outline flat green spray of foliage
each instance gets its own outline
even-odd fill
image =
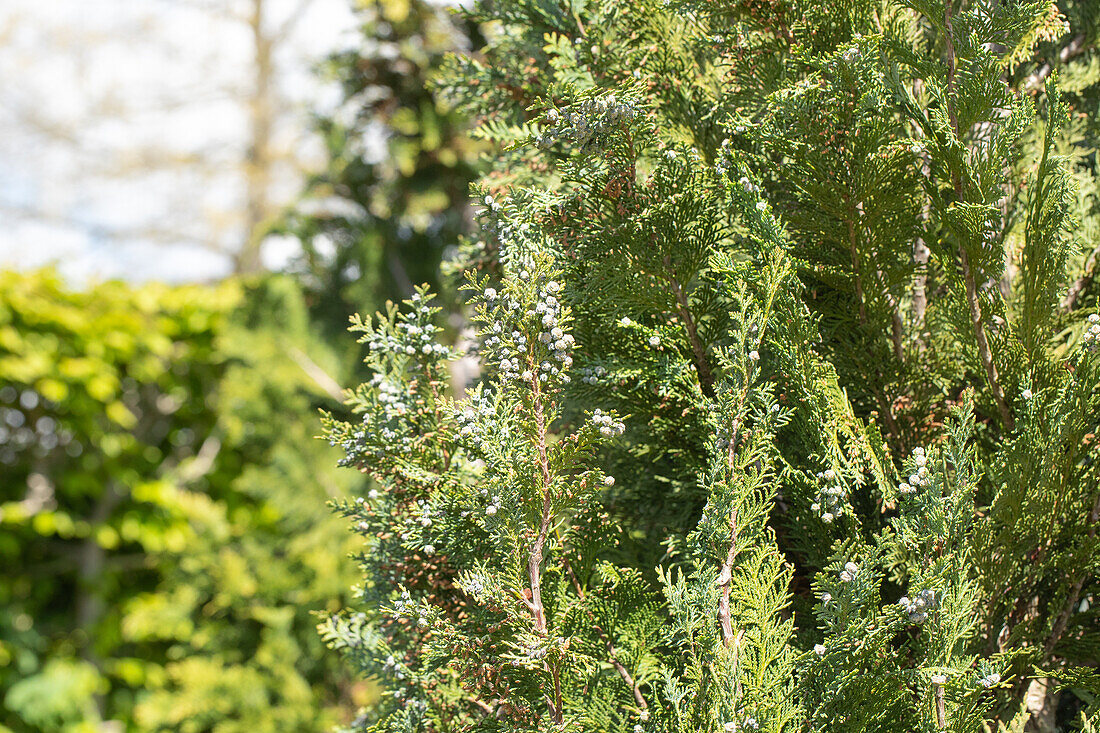
[[[488,41],[477,53],[450,57],[433,84],[437,93],[479,121],[478,135],[496,145],[491,168],[475,188],[480,233],[461,248],[482,376],[462,395],[448,391],[447,362],[459,355],[439,344],[439,318],[426,291],[356,326],[373,376],[351,399],[357,420],[328,420],[328,435],[375,484],[370,493],[338,508],[367,540],[359,606],[333,618],[324,629],[328,642],[389,687],[388,698],[349,729],[383,731],[854,732],[1094,729],[1098,725],[1100,471],[1096,443],[1100,406],[1100,319],[1095,312],[1096,85],[1078,65],[1096,60],[1096,9],[1067,2],[1064,18],[1047,0],[992,2],[483,0],[469,11]],[[1057,69],[1079,80],[1062,94]]]
[[[321,358],[309,340],[305,306],[294,282],[277,277],[247,287],[231,282],[213,288],[103,283],[85,291],[69,290],[52,271],[0,276],[0,731],[19,733],[130,731],[204,732],[323,730],[340,719],[353,687],[335,664],[324,658],[312,611],[334,610],[351,579],[346,538],[320,505],[346,493],[351,476],[335,475],[331,450],[314,439],[309,416],[328,399],[298,362]]]

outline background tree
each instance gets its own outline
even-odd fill
[[[231,273],[254,273],[263,267],[261,249],[271,227],[301,188],[307,173],[321,162],[321,146],[308,125],[307,105],[321,104],[324,96],[309,66],[339,45],[340,29],[350,29],[350,12],[346,0],[168,0],[139,6],[119,5],[96,9],[79,2],[56,2],[49,7],[17,0],[0,11],[0,32],[5,39],[0,68],[7,78],[0,150],[6,166],[0,208],[16,225],[8,236],[26,247],[27,231],[52,238],[39,247],[56,255],[68,275],[87,276],[78,266],[115,276],[208,279]],[[33,256],[8,245],[7,259],[17,263]],[[106,247],[108,254],[95,258],[80,250]]]
[[[379,0],[357,4],[360,45],[329,57],[321,72],[340,86],[342,99],[332,114],[316,115],[316,126],[326,146],[327,163],[323,171],[312,177],[303,200],[283,226],[302,242],[303,254],[291,267],[306,287],[315,318],[332,326],[331,339],[339,340],[352,312],[379,308],[388,300],[411,296],[414,283],[437,283],[441,258],[471,226],[466,192],[473,177],[477,144],[466,135],[466,119],[432,96],[424,84],[447,52],[466,48],[478,35],[472,22],[452,16],[444,7],[420,0]]]

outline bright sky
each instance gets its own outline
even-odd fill
[[[241,209],[244,191],[240,162],[247,139],[246,98],[254,49],[245,17],[256,0],[5,0],[0,3],[0,267],[30,268],[54,262],[74,282],[109,277],[180,280],[208,279],[226,274],[230,260],[224,253],[242,240]],[[289,100],[275,134],[275,147],[301,161],[317,163],[319,150],[308,137],[307,108],[332,101],[335,90],[320,85],[312,74],[311,65],[334,49],[354,42],[351,0],[266,0],[267,28],[279,28],[290,16],[299,18],[275,55],[279,88]],[[300,175],[289,162],[279,174],[273,195],[288,203],[300,189]],[[285,242],[274,242],[263,252],[269,266],[294,253]]]

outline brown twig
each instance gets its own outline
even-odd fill
[[[735,507],[730,516],[729,520],[730,530],[730,543],[726,559],[721,566],[719,576],[716,582],[722,589],[722,594],[719,601],[718,618],[721,628],[722,638],[724,646],[728,648],[733,644],[735,637],[732,626],[730,607],[730,597],[732,582],[732,569],[737,550],[737,542],[739,529],[738,520],[738,511]]]
[[[930,259],[931,252],[923,236],[917,235],[913,248],[913,261],[916,267],[916,273],[912,288],[912,315],[913,325],[916,335],[916,348],[922,354],[926,347],[923,331],[928,300],[927,288],[928,274],[927,269]],[[923,229],[926,225],[930,217],[931,203],[925,198],[919,218]],[[919,155],[921,163],[921,173],[927,179],[931,174],[928,154],[923,152]],[[923,79],[913,80],[913,94],[915,99],[922,93]],[[920,124],[914,124],[914,136],[921,133]]]
[[[618,658],[617,652],[608,634],[599,624],[590,608],[585,605],[584,610],[591,620],[593,628],[605,643],[609,656],[608,660],[631,690],[634,697],[640,709],[646,710],[648,706],[634,678]],[[567,559],[563,559],[563,565],[572,582],[582,604],[586,601],[586,594],[571,566]]]
[[[528,569],[531,597],[529,605],[533,616],[535,632],[542,636],[546,636],[547,624],[541,590],[541,567],[543,560],[545,543],[550,529],[552,503],[551,482],[547,449],[546,422],[537,372],[532,370],[533,407],[536,425],[536,443],[542,487],[542,504],[538,534],[530,550],[528,561]],[[547,700],[552,718],[557,725],[563,722],[560,683],[555,665],[550,665],[555,684],[554,698]]]
[[[718,618],[722,634],[723,643],[728,649],[735,641],[733,632],[729,600],[732,582],[732,568],[736,555],[739,530],[738,517],[738,509],[735,505],[730,514],[730,543],[726,558],[721,566],[716,584],[722,588],[722,595],[719,601]],[[741,413],[749,388],[750,382],[747,378],[740,392],[731,425],[727,453],[727,477],[732,480],[735,466],[741,419]],[[735,640],[739,645],[740,633]]]
[[[978,348],[979,358],[986,373],[992,392],[1003,422],[1008,432],[1014,430],[1014,419],[1007,405],[997,369],[992,358],[992,353],[986,336],[983,317],[977,292],[975,278],[965,248],[960,248],[960,258],[963,274],[968,308]]]
[[[938,730],[945,730],[947,726],[946,719],[945,699],[944,692],[943,683],[933,679],[933,689],[936,707],[936,722]]]
[[[891,311],[891,338],[894,350],[895,358],[900,362],[904,361],[903,334],[903,323],[897,299],[884,285],[884,290],[887,302]]]
[[[854,286],[860,323],[864,327],[867,323],[867,317],[861,275],[861,262],[857,245],[857,239],[854,222],[854,207],[850,207],[846,222],[848,233],[850,255],[853,269]]]
[[[699,337],[695,322],[688,307],[688,302],[681,286],[671,270],[671,259],[667,254],[664,261],[667,271],[666,278],[670,289],[676,301],[678,314],[683,322],[687,331],[692,351],[693,361],[698,375],[702,392],[709,398],[714,398],[713,384],[714,380],[713,373],[707,360],[706,350]]]
[[[1095,276],[1095,264],[1098,256],[1100,256],[1100,247],[1096,247],[1085,260],[1084,270],[1084,274],[1073,282],[1069,288],[1062,302],[1063,309],[1070,311],[1075,307],[1077,299],[1082,291],[1091,283]]]
[[[1065,606],[1060,613],[1052,629],[1051,636],[1044,645],[1043,658],[1048,659],[1067,628],[1068,622],[1078,604],[1079,599],[1088,573],[1083,571],[1075,581]],[[1094,540],[1097,534],[1098,522],[1100,518],[1100,495],[1098,495],[1089,514],[1087,536],[1090,542]]]
[[[959,128],[954,97],[954,84],[956,69],[956,55],[953,43],[952,0],[945,0],[944,16],[945,24],[945,40],[947,55],[947,100],[948,114],[951,125],[958,138]]]

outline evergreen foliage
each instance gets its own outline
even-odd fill
[[[477,54],[450,57],[433,83],[437,94],[474,118],[496,154],[474,192],[480,231],[459,254],[483,374],[469,389],[451,391],[437,309],[425,289],[370,321],[355,320],[373,377],[350,397],[355,420],[326,419],[327,435],[374,484],[368,495],[337,506],[365,541],[359,605],[324,624],[325,639],[390,691],[351,731],[943,731],[1094,729],[1100,724],[1097,696],[1100,493],[1096,440],[1100,417],[1100,318],[1096,313],[1096,119],[1097,8],[1068,2],[1063,16],[1048,0],[856,2],[484,0],[468,11],[488,40]],[[1060,92],[1057,68],[1076,81]]]

